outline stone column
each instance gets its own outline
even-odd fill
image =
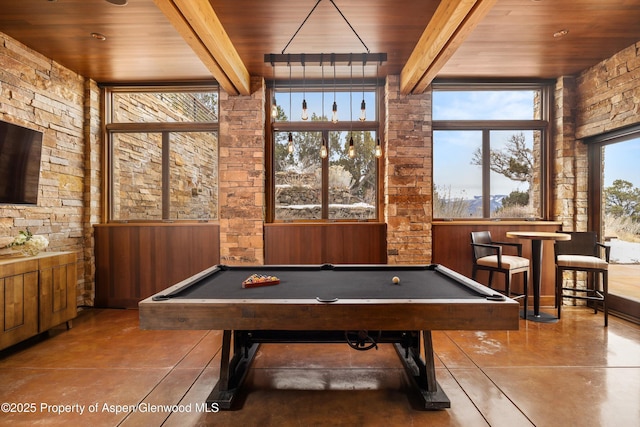
[[[562,221],[564,231],[585,231],[587,227],[588,164],[587,157],[587,147],[576,139],[576,107],[577,101],[575,77],[561,77],[556,81],[554,119],[555,133],[552,152],[553,163],[552,178],[552,214],[554,220]]]
[[[385,145],[384,149],[385,157],[385,210],[384,214],[387,225],[387,247],[389,264],[418,264],[431,262],[432,254],[432,235],[431,231],[432,213],[432,180],[431,91],[416,95],[401,95],[399,84],[399,76],[389,76],[386,83]]]
[[[263,227],[265,216],[265,88],[263,78],[251,78],[251,96],[230,96],[222,91],[220,93],[219,177],[219,200],[220,250],[221,262],[231,265],[264,263],[264,250]]]
[[[84,257],[84,269],[78,268],[79,274],[84,274],[84,291],[78,295],[78,303],[84,305],[92,305],[95,297],[95,261],[94,248],[93,225],[101,222],[102,202],[102,148],[103,144],[101,140],[101,108],[100,89],[95,81],[88,79],[85,82],[84,113],[84,138],[85,142],[84,151],[84,204],[83,219]]]

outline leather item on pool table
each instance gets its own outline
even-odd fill
[[[269,286],[276,285],[280,283],[280,281],[277,277],[273,276],[264,275],[258,274],[253,274],[242,282],[242,288],[250,288],[264,286]]]

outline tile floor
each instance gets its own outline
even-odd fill
[[[145,331],[138,329],[137,310],[84,310],[69,331],[60,326],[44,336],[0,352],[0,401],[10,404],[1,408],[0,425],[101,426],[409,426],[640,426],[640,327],[611,316],[609,328],[602,327],[602,316],[587,309],[567,307],[559,324],[542,324],[521,320],[519,331],[438,331],[433,333],[438,381],[451,399],[451,409],[436,411],[414,410],[402,368],[391,345],[381,345],[379,351],[357,352],[344,345],[298,345],[274,344],[262,346],[248,378],[240,410],[206,413],[202,406],[218,376],[221,338],[220,331]],[[177,406],[178,412],[169,412],[162,405]]]

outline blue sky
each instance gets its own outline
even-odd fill
[[[636,138],[631,140],[606,146],[604,156],[605,161],[604,178],[604,187],[611,186],[614,180],[621,179],[631,182],[636,187],[640,187],[640,138]]]
[[[470,91],[466,92],[452,91],[433,91],[433,120],[494,120],[517,119],[528,120],[533,119],[533,91]]]

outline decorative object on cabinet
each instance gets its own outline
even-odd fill
[[[33,235],[27,226],[26,230],[21,230],[18,235],[8,246],[9,247],[25,256],[35,256],[48,247],[49,243],[48,239],[44,236],[40,235]]]

